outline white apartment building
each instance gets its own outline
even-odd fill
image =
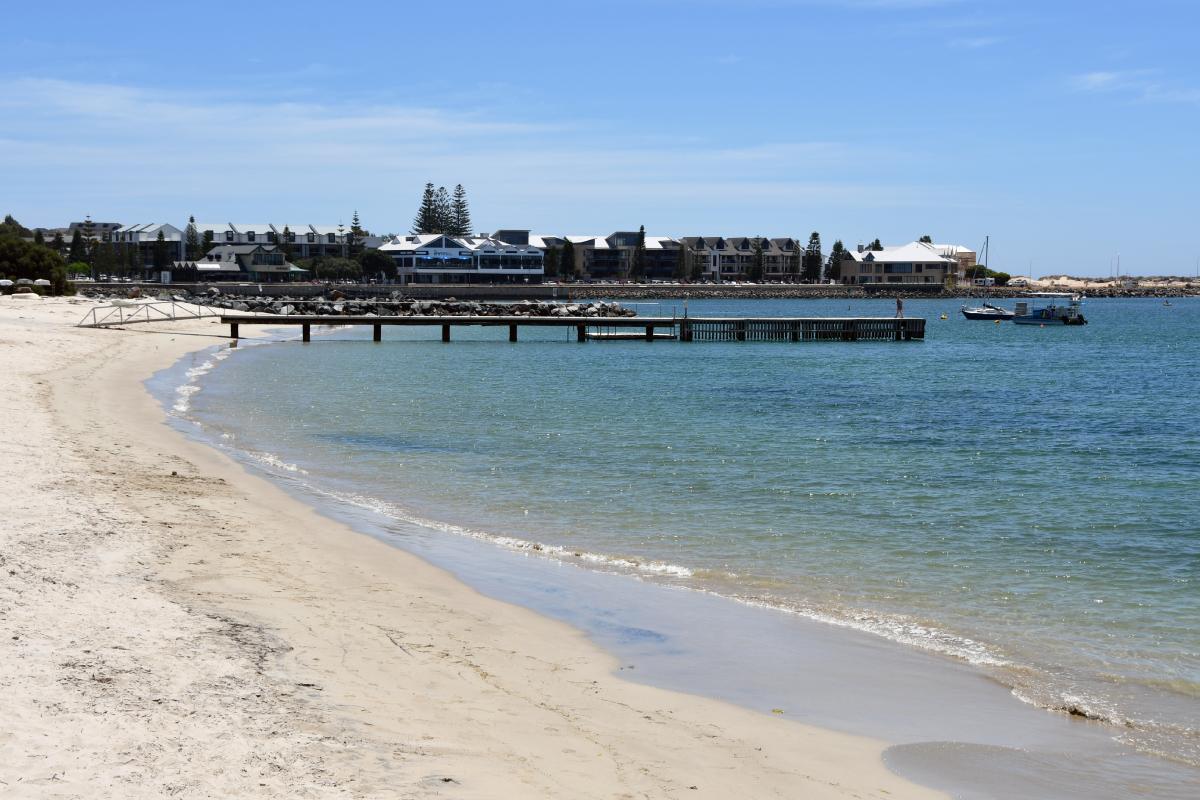
[[[842,263],[842,282],[852,284],[944,284],[948,275],[956,275],[959,261],[940,255],[935,245],[921,242],[912,242],[903,246],[886,247],[882,250],[859,249],[849,253],[849,258]]]
[[[541,282],[544,274],[542,250],[530,244],[514,244],[491,237],[455,237],[439,234],[416,234],[397,237],[379,247],[380,251],[392,257],[396,265],[397,281],[404,283],[478,283]]]

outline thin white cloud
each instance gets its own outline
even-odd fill
[[[1134,69],[1130,70],[1098,70],[1070,76],[1068,86],[1078,92],[1097,94],[1114,94],[1145,102],[1176,104],[1200,104],[1200,88],[1173,86],[1161,79],[1161,71],[1149,69]]]
[[[950,40],[949,46],[960,49],[980,49],[996,45],[1004,41],[1004,37],[996,36],[979,36],[975,37],[961,37]]]
[[[907,205],[945,194],[887,179],[888,165],[912,161],[910,154],[828,141],[770,141],[734,147],[717,146],[703,138],[645,134],[632,129],[615,129],[602,119],[550,124],[487,108],[450,108],[259,100],[206,92],[178,93],[149,88],[40,79],[15,79],[0,98],[0,181],[14,196],[38,208],[66,207],[80,205],[104,216],[105,207],[158,217],[190,214],[223,217],[242,209],[308,208],[315,219],[326,208],[376,207],[374,225],[382,229],[403,228],[411,196],[426,181],[467,184],[477,205],[487,202],[514,218],[542,219],[559,215],[574,204],[595,204],[586,216],[613,216],[615,209],[670,206],[673,214],[702,203],[735,203],[741,213],[760,218],[780,204],[874,208]]]

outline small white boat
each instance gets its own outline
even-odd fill
[[[1083,296],[1071,293],[1055,293],[1047,292],[1028,295],[1032,298],[1038,298],[1049,301],[1039,307],[1031,307],[1029,300],[1016,302],[1015,315],[1012,320],[1017,325],[1086,325],[1087,321],[1080,311]]]

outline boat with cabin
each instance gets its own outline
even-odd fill
[[[995,320],[999,321],[1012,320],[1016,312],[985,302],[980,307],[969,308],[964,305],[961,309],[961,312],[966,319],[975,320]]]
[[[1048,301],[1039,306],[1028,300],[1022,300],[1016,303],[1015,316],[1011,319],[1015,324],[1028,325],[1084,325],[1088,322],[1081,312],[1082,295],[1071,293],[1044,292],[1031,294],[1027,297]]]
[[[966,319],[973,320],[986,320],[1001,321],[1012,320],[1016,313],[1009,310],[985,301],[976,307],[969,308],[965,305],[961,307],[961,312]],[[976,277],[973,282],[978,286],[990,287],[994,285],[993,279],[989,275],[987,263],[990,247],[990,236],[985,238],[985,242],[980,252],[982,260],[984,278]]]

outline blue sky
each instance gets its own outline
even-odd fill
[[[378,3],[351,3],[15,3],[5,9],[0,45],[0,208],[28,225],[54,226],[79,218],[132,221],[348,222],[355,208],[373,232],[406,232],[425,181],[467,187],[476,228],[529,227],[538,232],[602,234],[643,225],[653,234],[822,235],[824,241],[905,243],[923,235],[976,248],[990,234],[994,267],[1018,272],[1108,275],[1116,253],[1126,274],[1194,274],[1200,253],[1200,124],[1200,4],[1183,0],[1069,2],[1009,0],[613,0],[501,3]]]

